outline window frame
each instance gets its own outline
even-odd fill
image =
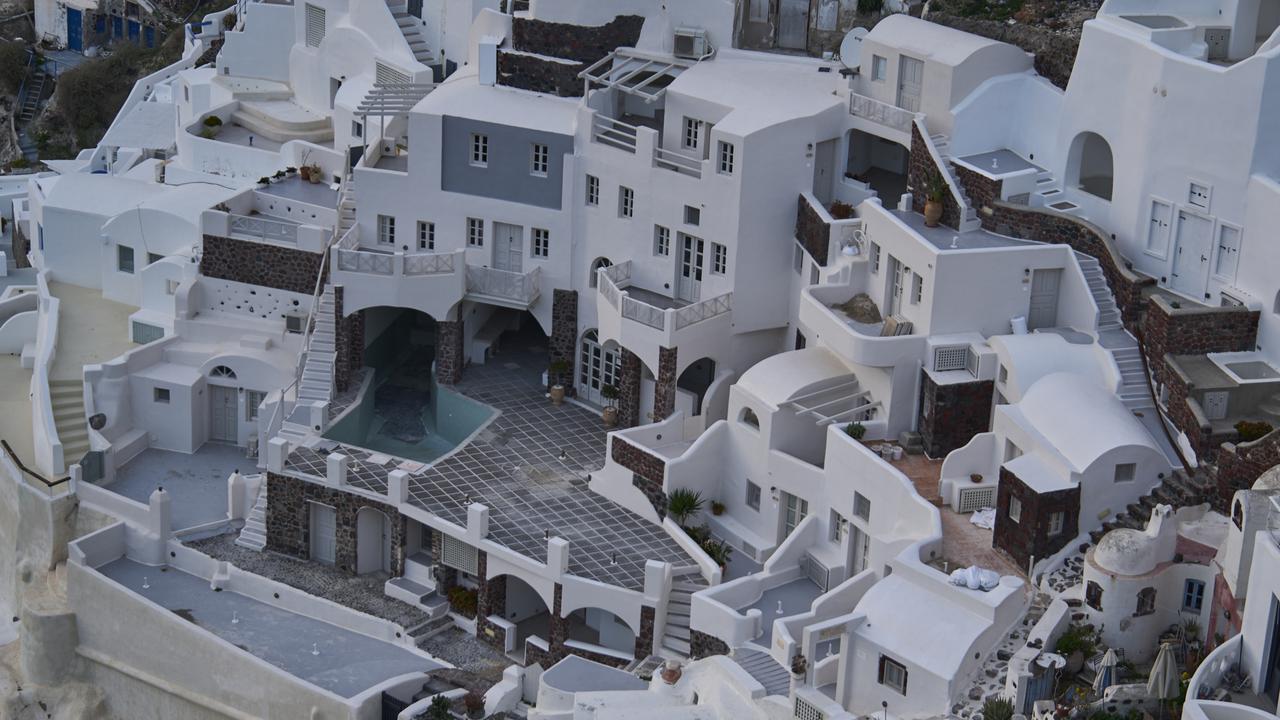
[[[634,217],[635,207],[635,192],[632,188],[619,185],[618,211],[619,217],[629,219]]]
[[[871,500],[861,493],[855,490],[853,505],[853,516],[866,522],[870,522],[870,516],[872,508]]]
[[[550,234],[548,229],[536,228],[531,228],[530,238],[530,249],[531,257],[535,258],[544,259],[549,258],[549,250]]]
[[[1006,514],[1012,523],[1021,524],[1022,508],[1022,504],[1019,498],[1010,496]]]
[[[879,659],[878,676],[877,682],[882,686],[887,687],[906,697],[909,673],[905,665],[885,655],[881,654]],[[900,684],[891,679],[889,670],[893,670],[893,674],[900,675]]]
[[[165,387],[153,386],[153,403],[158,404],[171,404],[171,392],[170,388]]]
[[[721,243],[715,242],[711,242],[711,264],[710,271],[712,274],[723,275],[727,274],[727,247]]]
[[[1182,612],[1190,612],[1199,613],[1203,611],[1203,607],[1206,585],[1204,581],[1194,578],[1187,578],[1184,582],[1182,605]]]
[[[485,223],[483,219],[471,217],[467,217],[467,246],[471,248],[480,248],[484,247]]]
[[[746,493],[745,502],[748,507],[758,512],[761,507],[761,500],[762,490],[759,484],[746,479]]]
[[[735,144],[723,140],[719,140],[717,148],[717,173],[723,175],[733,175],[736,163],[736,153]]]
[[[479,133],[471,133],[469,164],[474,167],[488,168],[489,156],[489,138],[487,134]]]
[[[666,257],[670,255],[670,228],[661,225],[655,224],[654,229],[654,256]]]
[[[550,150],[548,145],[544,143],[531,143],[530,174],[536,177],[547,177],[549,173],[549,164]]]
[[[1154,614],[1156,609],[1156,603],[1158,594],[1155,587],[1150,586],[1141,589],[1137,594],[1134,616],[1144,616]]]
[[[588,206],[599,206],[600,190],[600,180],[596,175],[586,174],[586,191],[585,204]]]
[[[136,271],[136,252],[134,248],[127,245],[117,244],[117,271],[128,274],[134,274]]]
[[[682,127],[682,148],[688,150],[697,150],[700,146],[702,134],[703,122],[690,116],[684,116]]]
[[[417,220],[417,245],[419,250],[431,251],[435,251],[435,223],[431,221]]]
[[[872,54],[870,79],[874,82],[886,82],[887,74],[888,57]]]
[[[1053,537],[1061,534],[1065,525],[1065,511],[1055,511],[1050,513],[1047,530],[1047,537]]]
[[[395,215],[388,215],[378,214],[376,220],[376,242],[381,245],[395,245]]]
[[[1136,481],[1137,463],[1117,463],[1114,470],[1114,474],[1113,478],[1115,483],[1126,483]],[[1128,468],[1128,473],[1122,473],[1122,468]],[[1128,477],[1122,478],[1122,474],[1127,474]]]
[[[245,394],[246,401],[245,418],[246,422],[251,422],[256,421],[259,417],[259,407],[265,399],[267,393],[260,391],[250,390],[246,389]]]

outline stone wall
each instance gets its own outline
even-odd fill
[[[961,165],[953,165],[956,179],[964,189],[972,206],[979,211],[993,207],[995,203],[1001,200],[1003,181],[990,178]]]
[[[584,90],[584,82],[577,77],[578,73],[586,69],[587,65],[582,63],[562,63],[529,55],[500,51],[498,55],[498,84],[528,91],[566,97],[581,97]]]
[[[1007,469],[1001,468],[992,545],[1005,551],[1024,568],[1033,557],[1038,560],[1053,555],[1079,534],[1080,486],[1044,494],[1037,493]],[[1054,535],[1048,535],[1050,515],[1062,511],[1064,518],[1062,530]],[[1009,516],[1010,498],[1017,498],[1022,506],[1019,522],[1012,521]]]
[[[665,517],[669,501],[663,490],[665,474],[665,460],[629,442],[618,435],[613,435],[611,442],[611,457],[613,461],[633,472],[633,485],[643,492],[660,517]]]
[[[653,418],[653,422],[661,422],[674,413],[677,381],[677,348],[660,347],[658,361],[655,386]]]
[[[945,171],[936,164],[916,123],[912,123],[912,133],[908,170],[908,190],[912,193],[912,209],[918,213],[923,213],[925,207],[927,182],[931,173],[936,172],[946,176]],[[958,229],[963,213],[951,191],[943,194],[943,211],[940,223],[954,229]]]
[[[434,575],[437,585],[437,591],[442,597],[447,597],[448,590],[458,585],[458,572],[456,568],[449,567],[438,561],[434,566]],[[423,532],[430,533],[431,558],[443,558],[443,534],[424,525]]]
[[[1218,447],[1222,442],[1234,439],[1234,431],[1230,437],[1214,437],[1212,425],[1203,412],[1195,398],[1191,396],[1192,385],[1189,378],[1183,373],[1175,358],[1167,356],[1151,362],[1152,369],[1161,368],[1157,373],[1163,378],[1167,415],[1174,426],[1185,434],[1192,449],[1200,460],[1212,462]]]
[[[569,365],[568,371],[561,373],[548,372],[548,381],[550,385],[560,384],[564,387],[567,397],[575,394],[574,372],[577,344],[577,332],[578,294],[576,290],[557,289],[553,290],[552,311],[552,327],[548,345],[548,366],[559,360],[566,361]]]
[[[726,643],[716,637],[700,631],[690,629],[691,659],[699,659],[713,655],[729,655],[730,649]]]
[[[344,316],[344,287],[336,284],[333,288],[335,304],[335,343],[336,355],[334,369],[336,392],[344,392],[349,388],[352,376],[363,367],[364,355],[364,310],[358,311],[350,316]]]
[[[457,384],[461,379],[464,362],[464,321],[436,321],[436,378],[439,383],[445,385]]]
[[[641,607],[640,629],[636,636],[635,643],[634,656],[637,660],[642,659],[654,654],[654,646],[656,615],[656,608],[645,605]]]
[[[637,355],[624,347],[621,350],[619,374],[619,396],[618,400],[619,420],[619,427],[624,428],[635,426],[639,424],[640,414],[640,402],[643,364]]]
[[[1176,308],[1164,296],[1156,295],[1149,298],[1141,326],[1141,333],[1149,362],[1157,383],[1165,382],[1171,373],[1164,361],[1166,355],[1196,355],[1209,353],[1250,351],[1256,348],[1260,312],[1242,307],[1204,307],[1200,306]]]
[[[477,613],[476,618],[477,638],[501,650],[505,650],[505,629],[489,621],[489,616],[506,617],[506,598],[507,576],[503,575],[487,580],[487,552],[477,551],[477,576],[479,580],[477,588]]]
[[[11,250],[14,256],[15,267],[20,268],[30,267],[30,262],[28,256],[30,249],[30,242],[26,235],[22,230],[22,224],[10,221],[8,223],[12,229],[12,233]]]
[[[512,29],[513,46],[517,53],[500,52],[498,59],[499,84],[521,89],[567,97],[581,97],[584,90],[584,82],[578,78],[578,74],[619,47],[634,47],[639,38],[644,19],[640,16],[620,16],[602,26],[587,26],[550,22],[527,18],[514,18]]]
[[[364,497],[289,476],[268,472],[267,549],[304,559],[310,559],[310,503],[314,502],[334,507],[336,511],[336,550],[335,565],[346,573],[354,575],[356,571],[357,545],[357,513],[367,507],[382,512],[392,523],[391,544],[392,576],[398,576],[404,573],[406,519],[393,507]]]
[[[828,258],[830,231],[830,226],[803,194],[799,196],[796,223],[795,237],[819,265],[826,266]]]
[[[1280,428],[1257,440],[1247,443],[1223,443],[1217,455],[1216,481],[1217,487],[1216,509],[1226,514],[1235,493],[1239,490],[1251,488],[1263,472],[1280,464]]]
[[[990,380],[942,385],[938,385],[926,371],[921,370],[921,402],[918,429],[921,435],[925,451],[929,457],[940,458],[953,450],[966,445],[975,435],[989,430],[994,392],[994,382]]]
[[[323,254],[269,244],[204,234],[199,273],[208,277],[289,291],[311,296],[314,292],[318,274],[322,271]]]
[[[1067,245],[1077,251],[1097,259],[1118,305],[1124,323],[1131,328],[1135,327],[1144,307],[1142,294],[1143,288],[1155,284],[1155,279],[1138,275],[1121,256],[1112,239],[1099,227],[1085,220],[1053,211],[996,201],[992,203],[991,212],[979,212],[984,229],[1000,234],[1050,243]]]

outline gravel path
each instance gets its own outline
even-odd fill
[[[242,570],[269,578],[360,612],[396,623],[407,629],[425,622],[429,619],[425,613],[403,602],[386,596],[383,587],[387,577],[382,573],[353,577],[335,568],[269,551],[255,552],[234,544],[237,534],[230,533],[190,542],[188,546],[217,560],[230,562]]]
[[[460,669],[472,672],[495,683],[501,680],[503,669],[514,663],[502,653],[456,627],[453,627],[429,638],[422,644],[421,649],[439,659],[450,663]]]

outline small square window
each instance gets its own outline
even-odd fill
[[[1195,182],[1191,182],[1188,191],[1188,205],[1204,210],[1209,210],[1212,189],[1211,186],[1201,183]]]
[[[363,125],[361,122],[352,120],[352,136],[355,138],[361,138],[363,135]]]
[[[1205,591],[1206,586],[1204,582],[1196,579],[1186,579],[1184,586],[1184,593],[1182,606],[1183,612],[1191,612],[1198,613],[1202,611]]]
[[[1136,477],[1136,463],[1122,463],[1115,466],[1115,481],[1116,483],[1133,481]]]
[[[887,73],[887,58],[873,54],[872,58],[871,79],[874,81],[885,81]]]
[[[303,332],[304,319],[302,315],[285,315],[286,331],[290,333],[299,334]]]
[[[684,129],[682,141],[683,149],[696,150],[699,146],[703,123],[699,120],[689,117],[684,117]]]
[[[1065,516],[1064,512],[1058,511],[1050,514],[1049,523],[1047,535],[1051,537],[1061,534],[1063,529]]]
[[[735,146],[731,143],[720,141],[718,145],[718,173],[728,175],[733,174],[735,165]]]
[[[600,182],[598,177],[591,175],[586,175],[586,204],[590,206],[599,206],[599,201]]]
[[[471,134],[471,144],[470,163],[474,166],[487,167],[488,159],[488,136],[483,134]]]
[[[476,218],[467,218],[467,245],[470,247],[482,247],[484,243],[484,220]]]
[[[630,218],[634,216],[634,205],[635,199],[634,194],[634,190],[621,185],[619,193],[619,216],[625,218]]]
[[[696,226],[700,224],[700,209],[695,207],[686,205],[684,208],[684,220],[685,224]]]
[[[133,248],[125,245],[117,245],[117,266],[119,271],[132,274],[135,270],[135,252]]]
[[[668,256],[670,253],[670,232],[669,228],[655,224],[654,233],[654,254],[657,256]]]
[[[727,248],[723,244],[711,242],[712,258],[712,264],[711,271],[715,274],[725,274],[727,271]]]
[[[545,258],[549,257],[549,230],[538,228],[533,228],[531,232],[532,241],[531,246],[531,252],[533,257],[538,258]]]
[[[761,495],[761,487],[748,479],[746,491],[746,504],[751,508],[758,511],[760,509]]]
[[[908,673],[904,665],[882,655],[880,659],[879,674],[878,682],[892,689],[902,695],[906,695]]]
[[[422,221],[418,221],[417,226],[418,249],[426,251],[434,251],[435,247],[435,231],[433,222]]]
[[[395,241],[395,216],[377,215],[377,242],[380,244],[393,245]]]
[[[1020,523],[1021,518],[1022,506],[1020,499],[1011,497],[1009,501],[1008,516],[1011,521],[1015,523]]]
[[[855,492],[853,510],[854,516],[868,522],[871,510],[871,503],[869,499],[860,493]]]
[[[154,402],[162,404],[170,404],[170,389],[166,388],[156,387],[153,390],[153,398]]]
[[[257,391],[248,390],[246,393],[246,421],[257,421],[259,414],[259,408],[265,398],[265,393]]]
[[[546,177],[549,170],[549,148],[546,144],[538,143],[533,143],[531,150],[531,174],[542,177]]]
[[[870,242],[870,272],[875,275],[879,272],[881,264],[881,249],[878,243]]]
[[[912,291],[911,300],[912,304],[918,304],[922,301],[923,289],[923,279],[920,274],[912,272]]]

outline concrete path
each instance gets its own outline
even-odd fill
[[[225,519],[227,514],[227,479],[236,469],[245,474],[257,473],[255,462],[245,457],[244,448],[207,442],[194,454],[152,449],[145,450],[117,471],[116,478],[106,489],[146,505],[153,491],[163,486],[172,498],[172,526],[174,530],[181,530]]]

